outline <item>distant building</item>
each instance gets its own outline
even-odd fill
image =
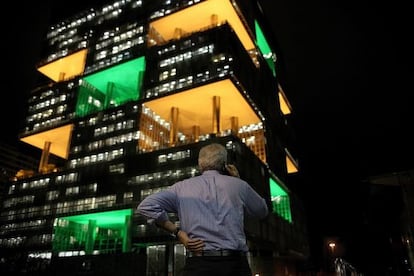
[[[272,215],[262,221],[248,220],[246,230],[250,249],[249,258],[253,271],[259,275],[297,275],[310,254],[304,207],[289,187],[289,178],[299,170],[293,132],[290,126],[291,106],[277,78],[273,38],[257,2],[244,0],[166,1],[153,0],[132,1],[113,1],[102,6],[83,11],[50,27],[44,48],[45,55],[36,68],[51,81],[33,89],[28,98],[28,110],[20,141],[42,151],[35,171],[16,173],[16,178],[6,183],[1,209],[0,246],[3,273],[50,275],[179,275],[186,253],[185,248],[164,232],[150,225],[135,212],[136,205],[148,195],[163,189],[177,181],[198,174],[197,157],[199,149],[211,140],[226,145],[231,160],[239,169],[242,178],[246,180],[267,200]]]
[[[370,256],[364,257],[367,272],[375,273],[378,271],[388,271],[393,275],[413,275],[414,261],[414,170],[405,171],[373,176],[365,179],[369,185],[369,198],[366,209],[367,238],[365,241],[367,246],[371,246]],[[375,240],[375,244],[371,244],[370,239]]]

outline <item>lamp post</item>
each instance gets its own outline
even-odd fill
[[[336,244],[335,242],[329,242],[328,245],[329,246],[332,257],[334,257],[335,250]]]
[[[332,241],[328,242],[329,251],[328,266],[328,270],[331,271],[332,271],[332,268],[335,272],[335,251],[336,243]]]

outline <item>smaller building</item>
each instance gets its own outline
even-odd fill
[[[366,232],[365,230],[366,243],[365,247],[372,247],[369,255],[366,259],[365,270],[368,272],[376,272],[381,269],[390,271],[391,275],[412,275],[414,266],[414,170],[403,171],[368,177],[367,179],[369,196],[366,211]],[[378,248],[373,251],[372,248]]]

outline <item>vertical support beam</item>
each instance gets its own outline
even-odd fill
[[[175,145],[177,141],[178,127],[178,123],[179,109],[176,107],[172,107],[171,109],[170,118],[171,116],[170,125],[170,145],[173,146]]]
[[[218,15],[216,14],[212,14],[210,17],[211,25],[214,26],[218,26]]]
[[[59,81],[64,81],[65,79],[66,73],[64,72],[60,72],[59,75],[58,79],[59,77]]]
[[[85,253],[87,254],[91,254],[93,253],[96,235],[96,227],[97,229],[96,223],[97,225],[96,220],[89,220],[88,222],[88,226],[86,238],[85,247]]]
[[[50,141],[45,141],[39,165],[38,172],[43,172],[47,167],[49,159],[51,143]]]
[[[234,116],[233,115],[230,119],[231,127],[231,132],[232,134],[237,136],[239,129],[238,117]]]
[[[170,275],[175,275],[175,268],[176,264],[175,260],[175,256],[174,252],[175,252],[174,248],[175,244],[172,242],[170,242],[166,244],[166,248],[167,266],[167,274]]]
[[[130,252],[131,250],[131,215],[127,215],[126,217],[125,215],[125,221],[123,231],[122,250],[123,253]]]
[[[192,128],[192,134],[193,140],[194,142],[198,142],[199,141],[200,131],[200,126],[196,125],[195,124]]]
[[[180,28],[175,28],[174,33],[174,38],[178,40],[179,39],[181,38],[183,34],[183,30]]]
[[[105,96],[104,108],[106,108],[110,106],[111,104],[112,96],[115,89],[115,85],[114,82],[108,82],[107,85],[107,90]]]
[[[214,96],[213,99],[213,105],[212,124],[212,133],[218,135],[216,134],[220,134],[220,97],[218,96]]]

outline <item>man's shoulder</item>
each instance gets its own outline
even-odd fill
[[[174,183],[176,184],[173,184],[178,186],[181,185],[186,185],[190,183],[198,181],[201,177],[200,175],[196,175],[198,176],[193,176],[188,178],[182,179]]]

